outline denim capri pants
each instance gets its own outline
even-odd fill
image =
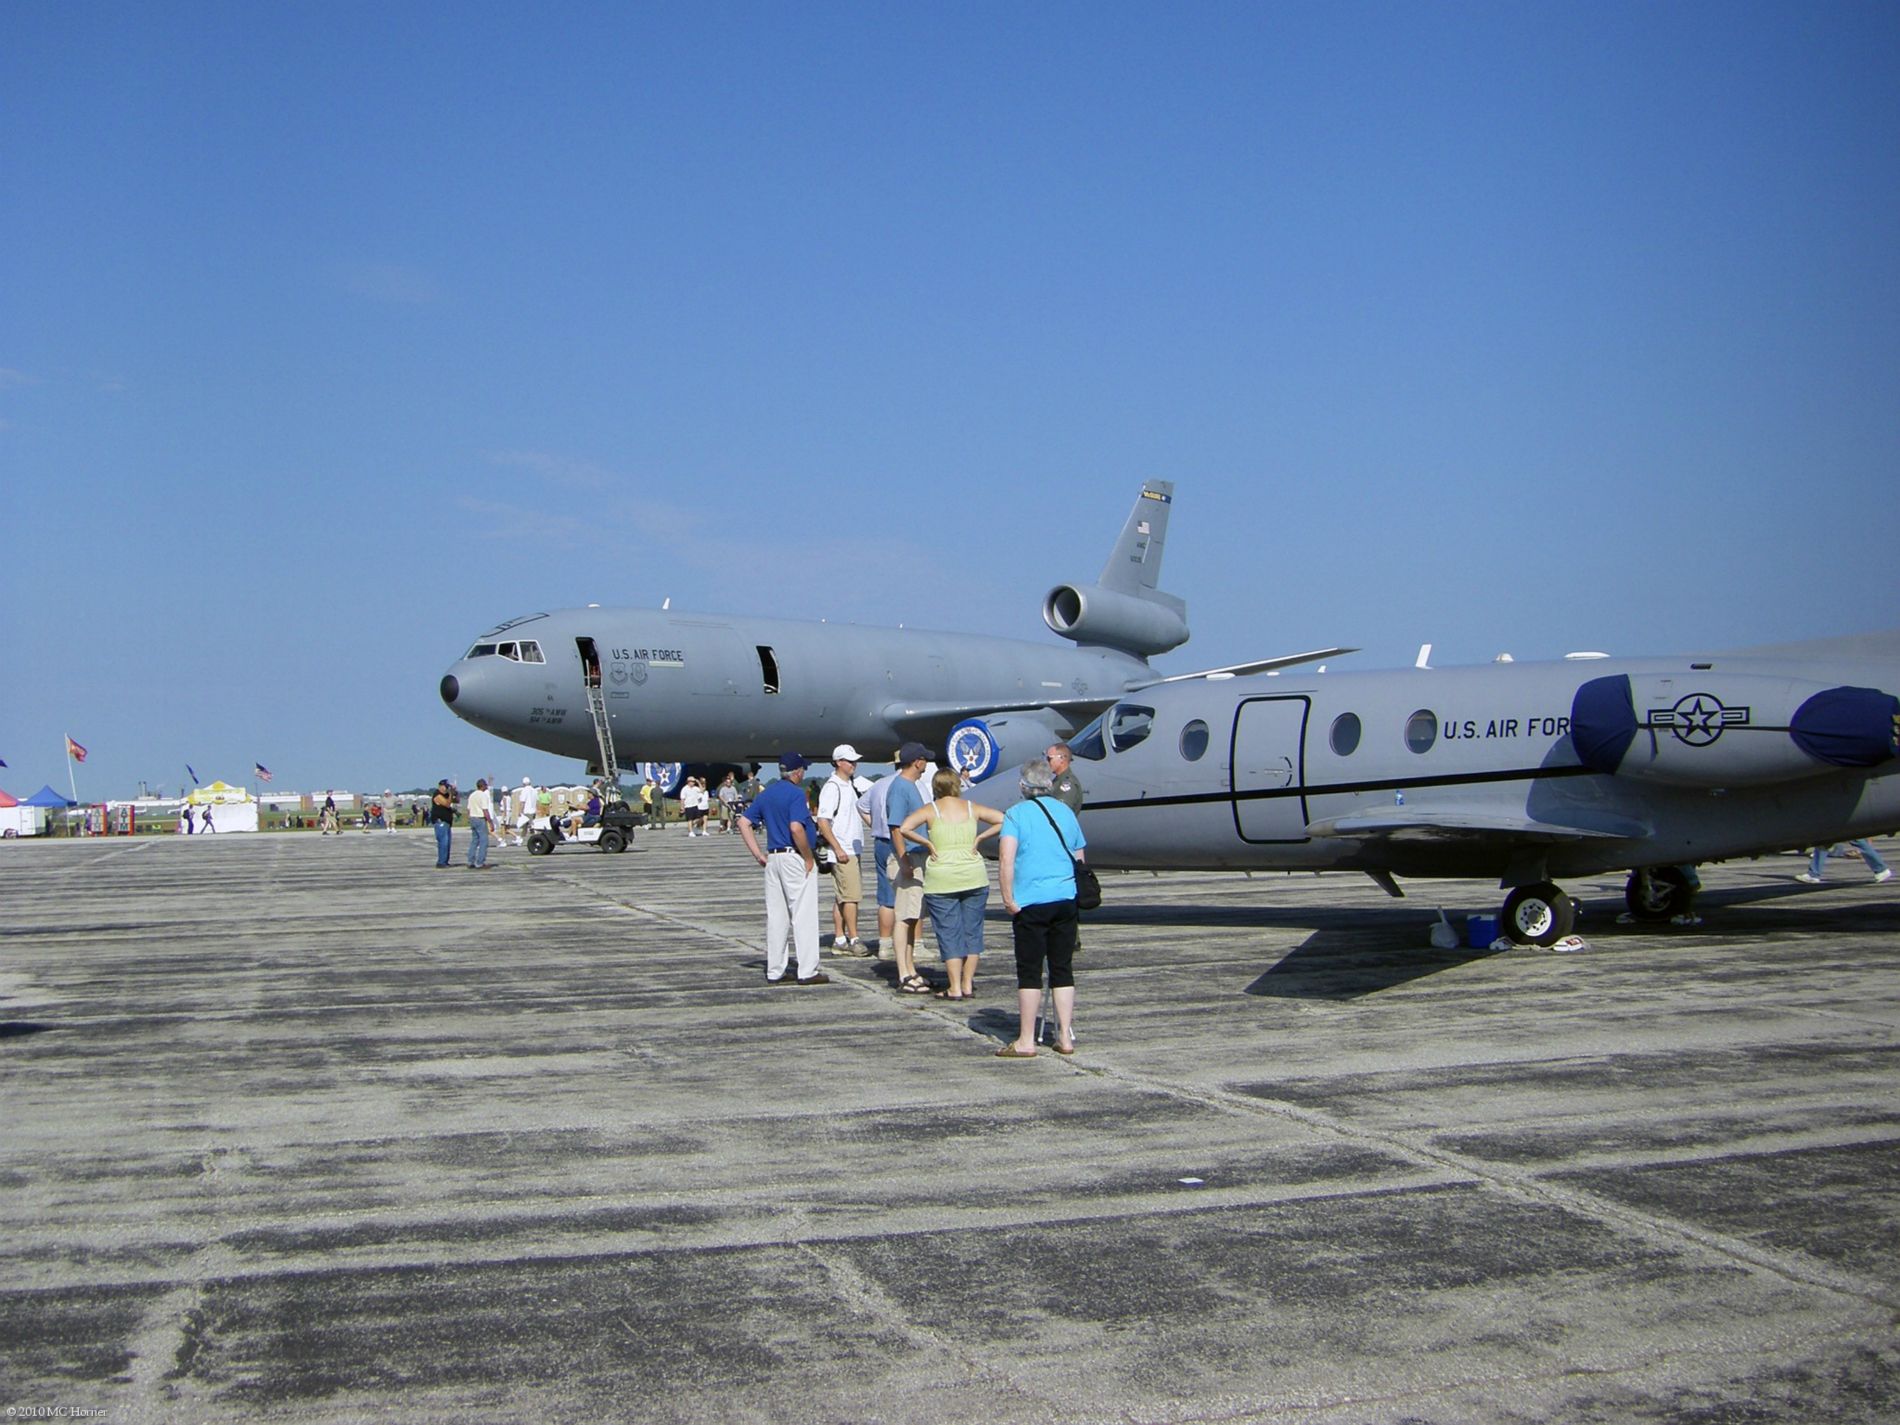
[[[925,893],[925,903],[938,944],[939,955],[945,961],[983,954],[984,913],[990,889],[985,885],[963,891],[944,893]]]

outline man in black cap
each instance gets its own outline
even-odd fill
[[[788,981],[800,985],[823,985],[830,981],[819,969],[817,882],[814,852],[819,837],[802,784],[808,762],[801,754],[787,751],[779,756],[780,779],[767,786],[739,817],[739,831],[749,851],[765,870],[767,983],[787,984],[788,941],[796,956],[796,976]],[[766,848],[761,849],[755,831],[763,825],[766,833]]]

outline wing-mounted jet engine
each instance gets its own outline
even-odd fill
[[[1621,674],[1591,680],[1579,688],[1572,702],[1571,739],[1580,761],[1595,772],[1672,786],[1710,789],[1764,786],[1819,775],[1836,769],[1876,767],[1900,754],[1900,698],[1873,688],[1831,687],[1798,679],[1698,671],[1690,676]]]
[[[1081,645],[1111,648],[1145,659],[1165,653],[1189,641],[1185,602],[1157,589],[1173,489],[1172,482],[1153,481],[1146,484],[1096,584],[1059,584],[1044,599],[1043,617],[1050,630]]]
[[[956,769],[972,783],[981,782],[1002,768],[1013,768],[1042,755],[1046,749],[1069,734],[1053,709],[966,719],[952,729],[947,742],[947,765]]]

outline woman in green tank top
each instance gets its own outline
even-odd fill
[[[989,874],[977,846],[1000,831],[1003,821],[1002,813],[961,797],[961,780],[955,771],[940,768],[932,779],[933,800],[892,829],[895,848],[901,856],[913,840],[929,850],[924,877],[924,898],[949,980],[937,997],[958,1001],[972,996],[975,971],[983,949],[983,916],[989,893]]]

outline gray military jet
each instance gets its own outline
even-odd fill
[[[1121,698],[1163,681],[1147,661],[1188,641],[1185,603],[1157,588],[1174,486],[1158,480],[1144,485],[1097,582],[1060,584],[1045,597],[1044,621],[1073,648],[976,635],[656,610],[589,608],[522,615],[482,634],[441,679],[440,696],[455,714],[489,733],[549,752],[586,759],[592,771],[613,775],[619,764],[666,759],[674,787],[684,774],[763,762],[790,747],[821,756],[846,741],[873,755],[889,755],[909,739],[940,747],[968,719],[981,724],[962,733],[963,745],[984,747],[990,759],[979,771],[1037,754]],[[1347,650],[1323,649],[1212,671],[1246,673],[1293,666]]]
[[[1071,740],[1087,795],[1084,817],[1091,865],[1159,869],[1363,870],[1396,896],[1394,877],[1493,877],[1507,890],[1501,928],[1515,942],[1548,945],[1571,932],[1575,908],[1555,879],[1628,870],[1627,906],[1640,919],[1666,919],[1686,909],[1693,885],[1685,866],[1883,833],[1900,823],[1900,633],[1702,656],[1612,660],[1593,653],[1556,662],[1183,680],[1127,696]],[[996,776],[1002,787],[983,800],[1014,801],[1014,777]]]
[[[1688,906],[1691,864],[1836,841],[1900,828],[1900,632],[1703,656],[1617,660],[1582,654],[1562,661],[1370,672],[1289,671],[1353,650],[1329,648],[1164,678],[1147,661],[1188,641],[1185,604],[1157,588],[1173,485],[1154,481],[1144,487],[1096,584],[1060,584],[1044,598],[1044,621],[1075,648],[953,633],[598,607],[522,616],[484,633],[441,680],[441,697],[457,715],[496,735],[614,772],[618,760],[671,758],[671,777],[766,761],[788,747],[821,756],[842,741],[879,756],[912,738],[942,748],[985,800],[1015,800],[1015,767],[1059,738],[1073,743],[1088,796],[1084,814],[1091,864],[1106,868],[1364,871],[1396,896],[1396,877],[1495,877],[1504,890],[1503,931],[1519,943],[1552,944],[1572,930],[1575,909],[1555,878],[1628,871],[1627,904],[1639,918],[1669,918]]]

